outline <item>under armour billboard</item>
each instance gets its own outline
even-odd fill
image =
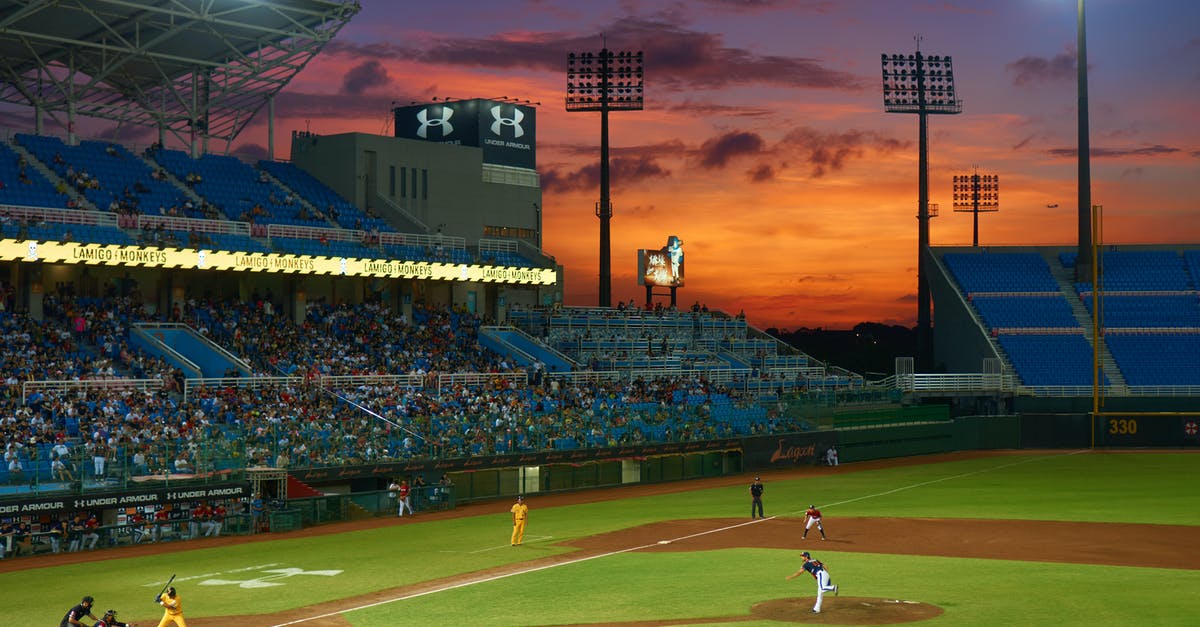
[[[482,148],[484,163],[536,169],[535,146],[535,127],[536,111],[534,107],[480,99],[399,107],[395,109],[395,137],[461,145]]]

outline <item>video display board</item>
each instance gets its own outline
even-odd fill
[[[668,239],[667,245],[657,250],[647,249],[638,249],[638,284],[660,287],[681,287],[684,283],[684,256],[682,242],[677,236],[672,235]]]

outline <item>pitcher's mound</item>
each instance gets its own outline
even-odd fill
[[[826,594],[821,613],[815,614],[811,611],[815,601],[814,597],[778,599],[758,603],[750,609],[754,618],[786,622],[828,624],[885,625],[921,621],[941,615],[944,610],[934,605],[908,600],[853,597],[834,597]]]

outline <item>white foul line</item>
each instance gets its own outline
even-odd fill
[[[466,552],[468,554],[474,554],[496,550],[506,549],[511,547],[511,545],[498,545],[490,547]],[[555,537],[551,535],[532,535],[527,538],[531,542],[536,542],[549,540]],[[455,553],[459,553],[459,551],[443,551],[441,552]]]
[[[428,595],[548,569],[626,553],[718,532],[734,529],[775,519],[776,516],[764,518],[691,534],[672,539],[574,559],[547,565],[533,567],[523,570],[457,583],[434,589],[418,592],[355,607],[348,608],[278,624],[272,627],[284,627],[361,610]],[[1038,457],[1007,464],[905,486],[875,494],[858,497],[826,505],[828,507],[874,498],[945,481],[961,478],[1041,460],[1048,457]],[[1085,449],[1068,453],[1070,455],[1087,452]]]
[[[595,559],[602,558],[653,547],[660,543],[656,542],[595,555],[587,556],[552,564],[533,567],[518,571],[457,583],[434,589],[409,594],[351,608],[347,608],[327,613],[278,624],[272,627],[284,627],[297,624],[370,608],[441,592],[502,579],[518,575],[526,574],[557,567],[579,563]],[[772,517],[691,534],[667,541],[668,543],[758,523],[775,517]]]

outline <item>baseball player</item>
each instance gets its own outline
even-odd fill
[[[85,615],[95,621],[96,617],[91,612],[91,608],[94,604],[94,600],[92,596],[84,596],[80,603],[70,609],[64,616],[60,623],[60,627],[80,626],[86,627],[81,620]]]
[[[164,614],[157,627],[166,627],[169,623],[173,623],[179,627],[187,627],[186,622],[182,613],[182,606],[181,599],[174,587],[169,587],[165,594],[156,595],[156,603],[164,607]]]
[[[806,511],[806,522],[804,531],[801,540],[805,539],[810,528],[815,524],[821,534],[821,540],[827,540],[821,521],[822,516],[820,510],[815,507],[816,506],[811,504]]]
[[[528,507],[523,500],[523,496],[519,495],[516,498],[516,502],[510,509],[513,520],[513,529],[511,539],[511,546],[518,546],[522,544],[524,538]]]
[[[810,573],[815,579],[817,583],[817,595],[816,602],[811,613],[820,613],[825,592],[834,592],[836,597],[838,594],[838,586],[832,584],[829,574],[823,563],[818,560],[812,559],[810,553],[806,551],[801,554],[803,561],[800,569],[785,579],[790,580],[805,572]]]
[[[406,507],[411,517],[416,514],[412,507],[410,498],[411,492],[411,488],[406,480],[402,480],[398,489],[398,516],[402,517]]]
[[[752,519],[756,518],[756,512],[758,517],[766,518],[763,512],[762,496],[764,488],[759,476],[756,476],[753,483],[750,484],[749,491],[752,498],[752,503],[751,507]]]
[[[92,627],[130,627],[130,623],[121,622],[116,619],[116,610],[110,609],[106,611],[101,620],[97,621]]]

